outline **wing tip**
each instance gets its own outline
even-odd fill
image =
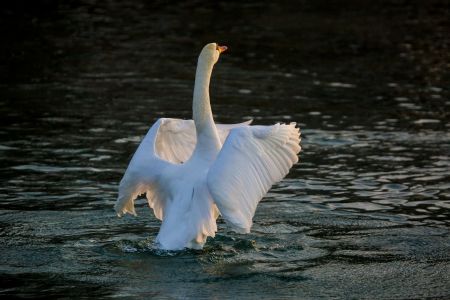
[[[116,213],[117,217],[121,218],[122,217],[127,214],[127,213],[136,217],[137,215],[136,210],[135,212],[134,206],[130,209],[131,208],[123,207],[121,209],[120,204],[119,206],[117,202],[114,207],[114,209]]]
[[[240,234],[246,234],[250,233],[250,230],[253,224],[252,219],[252,217],[246,216],[245,217],[242,211],[229,211],[224,208],[223,207],[223,211],[225,212],[225,214],[221,214],[227,225],[227,226],[230,230]],[[219,206],[219,210],[220,212],[220,208]]]
[[[250,227],[241,227],[231,223],[227,221],[226,220],[227,225],[230,229],[230,230],[240,234],[246,234],[250,233]]]

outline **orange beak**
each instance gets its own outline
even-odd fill
[[[220,53],[221,53],[227,50],[228,49],[227,46],[221,46],[217,45],[217,49],[219,52]]]

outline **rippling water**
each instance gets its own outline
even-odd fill
[[[426,61],[417,68],[414,50],[401,52],[403,41],[396,41],[403,33],[389,17],[397,8],[394,4],[380,23],[368,17],[369,11],[353,11],[352,25],[345,22],[346,12],[330,13],[326,7],[288,4],[233,3],[202,6],[197,3],[91,3],[74,1],[64,5],[55,1],[47,1],[35,6],[10,5],[2,10],[2,28],[16,28],[15,35],[1,28],[7,43],[2,54],[1,97],[0,162],[2,181],[0,188],[0,296],[34,297],[231,298],[239,297],[280,299],[285,298],[445,298],[450,296],[450,117],[449,80],[435,77],[440,68],[435,61]],[[113,211],[119,181],[136,146],[153,122],[161,116],[189,118],[196,57],[204,43],[216,40],[230,46],[214,70],[212,89],[213,110],[218,122],[239,122],[251,118],[258,124],[297,121],[302,129],[302,156],[285,180],[274,186],[257,208],[251,235],[231,233],[220,219],[217,238],[209,239],[203,251],[161,252],[151,246],[160,226],[142,199],[137,204],[138,217],[117,218]],[[394,58],[389,46],[401,50]],[[388,28],[387,41],[379,38]]]

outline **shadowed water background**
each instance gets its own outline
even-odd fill
[[[389,1],[365,6],[356,1],[336,2],[282,2],[269,4],[258,1],[205,4],[198,2],[158,2],[44,1],[26,5],[21,1],[6,5],[1,9],[0,98],[0,164],[2,180],[0,187],[0,295],[35,298],[53,297],[208,298],[372,298],[376,299],[443,298],[450,297],[450,130],[448,1]],[[252,118],[257,125],[296,121],[302,129],[302,150],[300,161],[283,181],[275,185],[258,206],[250,235],[230,233],[220,218],[217,238],[209,239],[203,251],[160,252],[151,247],[160,225],[142,199],[137,201],[138,217],[117,218],[113,211],[119,181],[140,140],[157,117],[190,118],[193,85],[197,55],[204,44],[214,41],[230,46],[214,69],[211,89],[212,107],[217,123],[236,123]]]

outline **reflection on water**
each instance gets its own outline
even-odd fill
[[[200,6],[195,3],[97,3],[45,1],[42,7],[11,5],[2,10],[2,25],[17,28],[17,36],[4,32],[5,45],[1,91],[0,165],[3,179],[0,188],[1,295],[86,297],[234,298],[238,297],[297,298],[337,297],[374,298],[448,297],[450,282],[450,213],[450,132],[448,78],[441,74],[440,56],[431,56],[439,47],[424,48],[434,60],[417,60],[418,45],[428,45],[427,37],[416,43],[402,31],[412,20],[388,17],[398,14],[396,3],[372,8],[381,13],[382,23],[352,5],[352,24],[343,22],[347,13],[335,14],[318,4],[263,4],[257,1]],[[216,239],[209,239],[203,251],[161,252],[151,245],[160,225],[141,199],[137,206],[138,218],[116,218],[112,209],[116,196],[118,183],[131,156],[150,125],[160,116],[189,118],[196,57],[198,50],[208,41],[220,41],[231,47],[215,68],[212,85],[213,110],[218,122],[234,123],[251,118],[258,124],[297,121],[302,128],[303,146],[300,162],[282,182],[274,186],[258,207],[251,235],[239,235],[228,231],[222,221]],[[440,1],[432,1],[424,17],[437,35],[441,29]],[[401,59],[391,56],[391,46],[401,50]],[[407,27],[409,34],[416,34],[419,27]],[[414,2],[410,8],[424,9]]]

